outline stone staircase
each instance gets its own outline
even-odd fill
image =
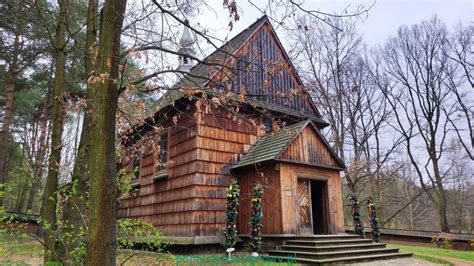
[[[386,248],[386,245],[382,243],[372,243],[372,239],[361,239],[359,235],[345,234],[339,235],[318,235],[298,236],[284,241],[283,245],[278,246],[276,250],[270,250],[269,255],[274,257],[287,258],[290,256],[295,256],[297,262],[305,264],[317,265],[330,264],[340,264],[391,259],[413,256],[411,253],[400,253],[398,249],[390,248]]]

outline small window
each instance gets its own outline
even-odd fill
[[[130,170],[131,177],[130,184],[134,190],[139,188],[140,184],[139,177],[140,179],[140,159],[141,157],[139,152],[137,152],[137,153],[133,155],[132,166]]]
[[[262,124],[263,124],[265,128],[265,132],[270,132],[272,128],[272,122],[269,118],[265,117],[262,117]]]
[[[166,132],[160,135],[155,143],[159,143],[158,144],[156,148],[157,155],[156,153],[157,158],[156,169],[156,173],[155,178],[163,177],[167,175],[167,171],[168,155],[168,133],[169,132],[165,131]]]
[[[134,157],[132,169],[133,173],[133,176],[132,181],[138,181],[140,176],[140,153],[139,153],[134,156]]]

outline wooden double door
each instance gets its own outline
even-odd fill
[[[297,218],[299,234],[326,234],[330,233],[329,230],[328,210],[327,181],[314,180],[308,179],[302,179],[298,178],[297,183],[296,199],[297,205]]]

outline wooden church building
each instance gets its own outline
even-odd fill
[[[121,201],[118,212],[119,218],[138,218],[152,223],[176,244],[209,244],[222,242],[226,207],[225,201],[226,189],[233,178],[237,179],[241,190],[238,228],[241,235],[249,235],[250,194],[254,184],[260,184],[264,187],[263,202],[263,235],[288,236],[315,234],[335,234],[344,232],[343,205],[340,171],[344,169],[344,164],[331,149],[320,130],[329,125],[321,116],[289,59],[268,19],[265,15],[200,62],[196,63],[193,47],[194,38],[186,26],[180,41],[179,70],[186,74],[158,100],[156,111],[143,125],[135,127],[123,142],[125,149],[134,145],[143,145],[141,152],[123,164],[130,170],[136,168],[133,184],[137,189],[133,195]],[[152,144],[141,144],[140,139],[153,139]]]

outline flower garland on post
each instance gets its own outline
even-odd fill
[[[359,203],[355,194],[353,193],[351,193],[349,197],[351,205],[350,205],[352,212],[352,216],[354,224],[354,227],[355,233],[361,236],[361,238],[365,238],[364,235],[364,231],[363,226],[361,220],[360,210]]]
[[[372,228],[372,238],[374,242],[379,243],[380,241],[380,234],[378,226],[378,220],[376,212],[375,203],[374,205],[373,200],[370,196],[367,200],[368,213],[370,224]]]
[[[259,253],[257,253],[260,248],[262,244],[262,237],[261,233],[262,225],[262,221],[263,215],[261,201],[262,199],[263,189],[261,185],[255,185],[253,189],[251,198],[252,202],[251,220],[249,222],[251,230],[250,235],[251,242],[250,245],[252,252],[252,257],[257,257]]]
[[[226,200],[227,209],[226,210],[226,226],[224,230],[224,234],[225,238],[223,245],[226,250],[228,254],[228,258],[230,258],[230,253],[234,251],[234,246],[236,243],[237,231],[237,227],[238,209],[239,203],[240,189],[238,185],[234,179],[227,189]]]

